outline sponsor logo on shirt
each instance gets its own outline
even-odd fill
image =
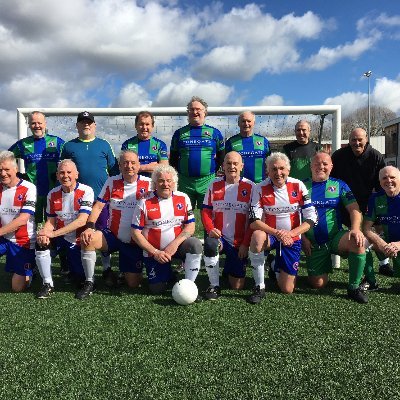
[[[244,188],[241,192],[242,196],[245,197],[248,193],[249,192],[245,189]]]
[[[242,211],[245,213],[247,212],[250,206],[248,202],[243,202],[235,201],[237,202],[221,201],[215,201],[213,207],[213,209],[218,211],[221,210],[227,210],[225,211],[233,210]]]
[[[298,193],[297,191],[292,191],[291,194],[292,197],[297,197]]]
[[[334,186],[330,186],[326,189],[330,192],[334,192],[338,189]]]
[[[182,210],[183,208],[183,204],[182,203],[178,203],[176,206],[178,210]]]
[[[50,146],[48,147],[55,147],[56,145],[54,141],[50,141],[48,145]]]

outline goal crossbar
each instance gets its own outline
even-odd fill
[[[286,115],[284,114],[299,115],[309,114],[320,115],[328,114],[332,115],[332,150],[334,151],[340,147],[341,139],[341,105],[315,105],[313,106],[258,106],[236,107],[208,107],[208,116],[237,115],[244,111],[250,110],[258,115]],[[42,112],[47,116],[75,116],[84,110],[92,113],[96,116],[135,116],[141,111],[147,110],[156,116],[184,116],[188,113],[186,107],[160,107],[148,108],[144,107],[138,108],[48,108],[37,107],[35,108],[17,108],[18,139],[28,136],[28,123],[27,118],[30,113],[34,111],[38,111]]]

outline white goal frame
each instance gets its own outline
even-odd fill
[[[162,107],[120,108],[47,108],[37,107],[35,108],[17,108],[17,120],[18,140],[27,137],[29,133],[28,116],[31,112],[36,111],[42,112],[47,116],[75,116],[84,110],[90,112],[96,116],[135,116],[141,111],[148,110],[155,116],[186,116],[187,112],[186,107]],[[323,115],[332,115],[332,151],[336,150],[340,147],[341,139],[341,105],[316,105],[312,106],[257,106],[235,107],[208,107],[208,116],[237,115],[244,111],[251,110],[257,115],[302,115],[306,114]]]

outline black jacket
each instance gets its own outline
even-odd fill
[[[359,205],[361,211],[365,213],[367,206],[369,197],[374,190],[377,191],[381,189],[379,182],[379,172],[385,165],[384,157],[380,152],[373,148],[367,143],[365,151],[358,157],[355,156],[350,146],[345,147],[337,150],[332,154],[333,168],[330,176],[341,179],[347,183],[352,191]]]

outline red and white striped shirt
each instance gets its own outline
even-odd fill
[[[147,197],[139,201],[137,207],[134,212],[132,223],[133,228],[142,230],[144,236],[156,249],[163,250],[169,244],[182,232],[184,225],[195,221],[189,197],[183,192],[175,191],[170,198],[165,199],[157,196],[155,192],[149,193]]]
[[[35,207],[36,203],[36,187],[31,183],[21,179],[16,186],[9,188],[1,185],[0,200],[0,226],[3,227],[19,216],[20,213],[26,213],[30,214],[29,220],[15,231],[4,235],[4,238],[22,247],[33,249],[35,245],[36,235],[36,228],[34,220]]]
[[[79,213],[85,213],[90,214],[92,209],[94,198],[93,189],[89,186],[77,182],[75,189],[71,192],[65,192],[62,190],[62,186],[58,186],[49,192],[47,198],[47,205],[46,212],[48,217],[54,217],[56,220],[56,229],[59,229],[70,224],[77,218]],[[86,228],[83,227],[74,231],[64,235],[65,240],[71,243],[80,243],[80,234]]]
[[[214,228],[218,229],[229,244],[238,247],[242,244],[249,225],[249,213],[252,191],[255,186],[253,182],[243,177],[238,183],[230,184],[226,182],[225,177],[220,177],[211,183],[206,193],[203,204],[202,212],[202,219],[204,227],[207,233]]]
[[[317,214],[313,205],[309,197],[308,191],[303,182],[294,178],[288,177],[285,185],[280,188],[275,187],[269,177],[257,185],[253,192],[251,210],[252,218],[259,219],[266,223],[270,227],[277,229],[291,230],[297,227],[301,224],[301,215],[306,220],[310,220],[317,223]],[[297,236],[294,240],[299,240]]]
[[[139,175],[137,181],[131,183],[125,182],[121,174],[108,178],[101,191],[97,199],[99,201],[105,203],[109,203],[110,216],[109,223],[109,227],[112,233],[121,241],[127,243],[131,243],[131,227],[133,214],[139,200],[144,194],[150,190],[151,186],[151,180],[150,178]]]

